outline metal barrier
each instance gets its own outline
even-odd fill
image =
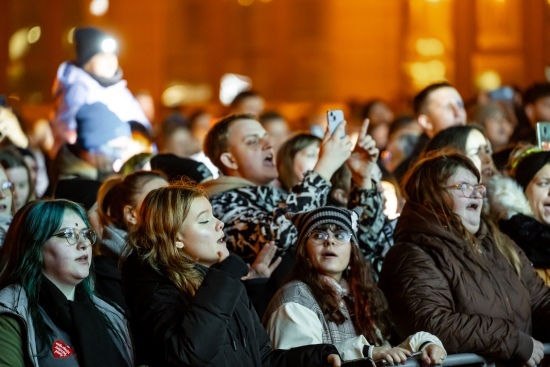
[[[458,366],[470,365],[475,364],[481,365],[485,367],[490,367],[495,365],[493,361],[485,358],[479,355],[472,353],[465,353],[461,354],[452,354],[447,356],[442,365],[443,367]],[[409,367],[421,367],[421,365],[417,359],[408,359],[404,366]],[[550,343],[544,343],[544,351],[545,355],[550,355]]]

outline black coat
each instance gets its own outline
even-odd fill
[[[523,249],[527,257],[533,264],[535,268],[550,268],[550,226],[544,224],[529,216],[521,214],[517,214],[508,219],[499,220],[499,227],[502,232],[506,234],[519,246]]]
[[[274,366],[322,366],[329,353],[338,353],[332,345],[319,345],[296,348],[287,351],[271,349],[269,338],[259,321],[240,279],[247,271],[247,267],[241,259],[234,255],[222,262],[208,269],[204,268],[205,276],[201,285],[193,297],[182,293],[178,288],[165,277],[140,260],[134,252],[123,262],[122,277],[126,301],[131,313],[131,326],[137,353],[137,363],[151,366],[229,366],[233,367]]]
[[[95,256],[93,260],[94,264],[95,288],[95,292],[101,296],[115,303],[123,309],[126,314],[128,311],[123,294],[121,280],[121,272],[118,266],[119,259],[116,256],[103,255]]]

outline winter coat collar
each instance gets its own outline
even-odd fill
[[[81,85],[88,90],[96,88],[100,86],[99,82],[83,69],[70,62],[63,62],[60,66],[57,72],[57,78],[53,88],[54,95],[60,94],[65,92],[67,86],[77,83]],[[127,84],[125,80],[122,79],[106,88],[115,88],[116,90],[125,89]]]
[[[488,184],[488,199],[490,207],[490,212],[492,217],[498,220],[503,219],[508,219],[517,214],[522,214],[527,216],[534,217],[528,201],[522,189],[516,181],[511,178],[498,175],[493,177],[492,177]]]
[[[441,224],[434,214],[429,210],[423,206],[417,203],[407,202],[405,205],[402,213],[398,220],[394,234],[395,243],[403,241],[408,241],[416,236],[423,235],[431,237],[435,237],[442,241],[453,243],[456,247],[460,247],[464,249],[471,248],[466,241],[459,237],[456,232],[448,228],[445,224]],[[487,225],[482,217],[480,228],[475,236],[480,244],[487,236],[489,231]]]
[[[85,70],[87,73],[103,87],[108,87],[114,85],[122,80],[123,76],[122,70],[119,67],[116,72],[114,76],[110,78],[100,77],[90,73],[89,72]]]
[[[342,278],[339,283],[335,278],[325,275],[320,275],[326,282],[332,286],[340,298],[344,298],[343,297],[348,295],[349,291],[349,285],[346,279]]]
[[[26,327],[26,338],[22,344],[28,348],[29,355],[35,367],[39,365],[35,338],[36,334],[30,313],[28,300],[26,292],[20,284],[13,284],[0,290],[0,314],[6,313],[23,320]],[[92,300],[98,310],[104,314],[108,321],[116,331],[122,338],[115,338],[121,349],[126,352],[126,358],[130,365],[133,365],[133,348],[127,327],[126,320],[120,310],[96,296],[92,296]]]
[[[203,186],[206,190],[210,196],[211,196],[227,191],[243,187],[254,186],[258,186],[253,183],[245,179],[239,177],[227,176],[222,175],[218,179],[205,182]]]
[[[439,221],[433,213],[423,206],[419,204],[411,202],[407,202],[404,207],[400,217],[398,219],[394,234],[394,238],[395,242],[398,242],[402,236],[407,237],[411,235],[422,234],[428,234],[450,240],[455,241],[456,237],[449,229],[442,226]]]
[[[101,243],[115,254],[120,257],[122,254],[125,247],[126,241],[128,234],[125,230],[114,227],[114,226],[109,225],[104,227],[103,232],[103,237]]]

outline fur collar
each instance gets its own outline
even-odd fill
[[[533,217],[533,214],[529,203],[522,189],[516,181],[511,178],[498,175],[492,177],[488,184],[488,200],[489,200],[491,216],[497,220],[508,219],[517,214],[522,214]]]

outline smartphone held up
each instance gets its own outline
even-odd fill
[[[541,149],[546,151],[550,151],[550,122],[537,122],[537,126],[536,130],[538,146]]]
[[[344,120],[344,114],[342,110],[328,110],[327,113],[327,117],[328,129],[331,135],[334,134],[335,131],[338,127]],[[343,131],[341,137],[342,138],[346,137],[345,136],[345,131]]]

